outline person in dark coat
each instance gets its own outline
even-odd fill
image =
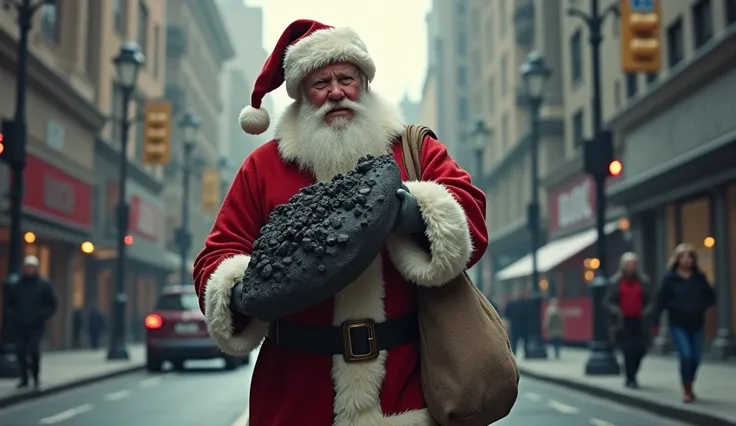
[[[610,278],[609,285],[603,302],[610,315],[609,326],[612,338],[623,354],[625,375],[625,386],[634,389],[638,388],[637,375],[642,361],[646,353],[650,335],[649,317],[653,306],[654,298],[650,286],[648,277],[638,270],[638,259],[635,253],[629,252],[622,255],[618,272]]]
[[[90,342],[92,348],[97,349],[100,347],[100,340],[105,330],[105,319],[103,315],[97,307],[92,307],[89,313],[88,320],[88,331]]]
[[[662,312],[667,311],[672,339],[677,351],[680,365],[680,373],[683,390],[683,401],[689,403],[695,400],[693,388],[704,345],[705,335],[704,328],[706,311],[715,304],[716,300],[715,292],[698,265],[697,254],[693,245],[689,244],[680,244],[676,249],[669,263],[669,271],[663,278],[657,297],[654,319],[658,322]]]
[[[15,328],[16,346],[17,356],[20,372],[20,379],[19,388],[28,387],[28,372],[32,374],[35,389],[39,387],[40,360],[41,356],[40,345],[46,322],[56,311],[57,305],[56,298],[51,285],[44,277],[40,276],[38,271],[39,261],[36,256],[28,256],[24,259],[22,275],[9,288],[7,305],[8,311],[8,319]]]
[[[504,317],[507,323],[509,335],[509,339],[513,353],[516,354],[519,344],[523,339],[526,345],[527,322],[527,315],[528,313],[524,302],[521,298],[521,293],[517,291],[513,293],[511,300],[506,303]]]

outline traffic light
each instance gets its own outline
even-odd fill
[[[170,143],[172,112],[172,108],[170,103],[165,101],[151,101],[146,104],[144,109],[143,136],[144,139],[143,144],[142,163],[149,165],[163,165],[168,163],[170,159]]]
[[[2,128],[0,128],[0,161],[1,161],[7,164],[11,164],[14,162],[12,150],[12,145],[10,142],[11,136],[13,135],[13,131],[12,127],[14,122],[10,120],[2,120]]]
[[[202,204],[201,208],[204,213],[214,213],[218,211],[221,202],[220,195],[220,174],[218,169],[213,168],[203,170],[201,191],[202,193]]]
[[[661,0],[621,0],[619,5],[621,28],[621,62],[623,71],[627,73],[646,72],[652,73],[660,70],[661,65],[660,16]]]
[[[609,131],[602,131],[595,140],[585,141],[583,144],[584,168],[585,172],[598,179],[605,179],[609,177],[617,177],[623,172],[623,165],[621,161],[614,159],[614,154],[613,133]]]

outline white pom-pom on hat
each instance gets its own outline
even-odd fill
[[[243,130],[247,133],[253,135],[258,135],[264,133],[270,127],[270,117],[268,111],[264,108],[255,108],[249,105],[242,109],[239,115],[239,122]]]

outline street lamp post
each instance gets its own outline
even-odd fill
[[[197,137],[200,124],[200,119],[190,110],[185,113],[179,125],[182,131],[184,146],[183,158],[182,189],[181,225],[177,232],[177,240],[180,251],[180,282],[183,287],[189,284],[187,262],[188,264],[188,254],[191,244],[191,234],[189,230],[190,177],[191,171],[191,156],[196,144]]]
[[[128,41],[121,46],[119,54],[113,61],[116,67],[122,95],[122,114],[120,118],[121,132],[121,146],[119,160],[119,181],[117,215],[118,240],[117,244],[116,291],[113,303],[113,324],[109,350],[107,356],[107,360],[128,360],[129,356],[126,346],[126,312],[127,298],[125,284],[126,242],[129,219],[129,207],[127,201],[126,187],[128,162],[127,153],[129,127],[131,123],[128,117],[129,105],[135,89],[140,69],[144,63],[145,59],[137,42]]]
[[[520,70],[524,81],[526,97],[529,103],[531,124],[530,140],[531,168],[531,201],[528,207],[527,217],[531,243],[532,275],[533,293],[529,305],[531,310],[529,318],[530,322],[528,333],[529,341],[525,343],[525,359],[547,359],[546,348],[542,341],[541,332],[541,315],[542,295],[540,289],[537,253],[541,238],[539,210],[539,137],[539,112],[543,99],[546,82],[551,74],[538,52],[530,52]]]
[[[9,211],[10,223],[9,229],[8,278],[7,283],[15,282],[19,276],[23,252],[22,223],[22,205],[24,189],[24,171],[26,163],[27,123],[26,117],[27,103],[29,36],[35,12],[45,5],[53,4],[56,0],[4,0],[2,4],[6,7],[15,6],[19,30],[17,53],[16,105],[10,133],[6,135],[8,146],[12,146],[12,161],[10,165],[11,183],[9,194]],[[0,377],[17,377],[19,372],[13,346],[9,344],[10,339],[8,321],[3,321],[3,326],[0,335]],[[4,285],[2,291],[8,291]],[[4,314],[8,309],[3,309]]]
[[[603,306],[603,302],[608,282],[606,264],[607,256],[605,227],[606,213],[606,202],[605,179],[599,178],[595,180],[596,196],[596,227],[597,231],[596,256],[599,260],[599,267],[596,271],[596,276],[591,284],[591,295],[593,307],[593,341],[589,344],[590,352],[585,368],[586,375],[620,375],[620,369],[608,337],[607,315]],[[588,28],[592,67],[592,110],[594,139],[592,143],[600,143],[605,135],[602,116],[601,77],[601,64],[600,47],[602,40],[602,27],[605,20],[609,15],[618,13],[618,1],[612,4],[601,13],[598,0],[590,0],[590,14],[573,7],[567,9],[567,14],[582,19]]]
[[[487,143],[492,134],[491,130],[488,129],[483,119],[478,119],[475,125],[470,132],[470,136],[473,147],[475,166],[474,166],[477,184],[480,188],[485,188],[484,169],[484,158],[486,146]],[[475,267],[476,271],[475,277],[476,285],[481,286],[480,288],[484,290],[483,281],[483,257],[481,260]]]

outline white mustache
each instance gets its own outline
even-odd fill
[[[355,102],[348,99],[344,99],[339,101],[328,101],[320,107],[315,112],[316,115],[321,118],[325,117],[326,115],[336,109],[348,109],[352,111],[357,114],[362,113],[365,108],[359,102]]]

